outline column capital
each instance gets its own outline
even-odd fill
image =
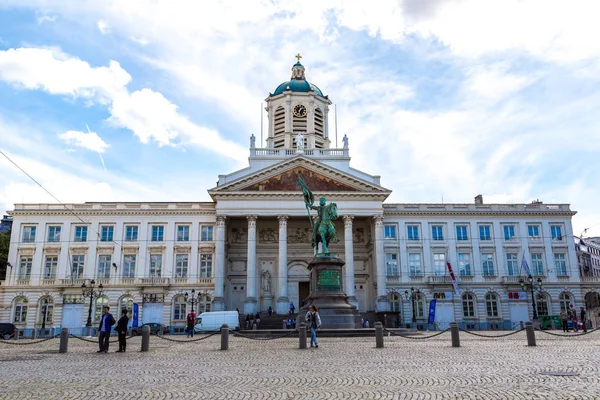
[[[383,224],[384,218],[382,214],[377,215],[373,216],[373,220],[375,221],[376,226],[379,226]]]
[[[223,215],[217,215],[217,225],[220,226],[224,226],[226,221],[227,217]]]
[[[279,224],[281,226],[286,224],[289,217],[288,215],[280,215],[276,218],[278,218]]]
[[[354,216],[352,215],[344,215],[343,218],[344,222],[344,226],[347,227],[352,227],[352,222],[354,218]]]
[[[256,226],[257,216],[255,215],[249,215],[245,218],[247,218],[249,228],[250,227],[254,227]]]

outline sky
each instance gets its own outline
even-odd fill
[[[432,0],[362,1],[169,1],[3,0],[0,4],[0,149],[62,202],[109,201],[211,201],[206,191],[215,186],[218,176],[247,166],[250,134],[260,138],[262,101],[287,78],[299,52],[309,81],[317,85],[337,105],[338,137],[348,135],[352,167],[380,177],[382,185],[394,191],[386,202],[425,203],[472,203],[475,195],[482,194],[486,203],[569,203],[578,213],[573,219],[573,234],[600,235],[600,44],[599,4],[594,1]],[[15,203],[47,203],[55,200],[6,159],[0,156],[0,210],[11,210]]]

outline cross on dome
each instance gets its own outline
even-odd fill
[[[301,58],[303,57],[299,54],[301,53],[299,53],[294,57],[297,58],[299,64]]]

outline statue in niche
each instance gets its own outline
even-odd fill
[[[353,241],[356,243],[363,243],[364,241],[364,229],[362,228],[357,228],[354,233],[354,236]]]
[[[268,270],[264,270],[262,274],[262,287],[264,292],[266,293],[270,293],[271,291],[271,275],[269,271]]]
[[[260,230],[259,235],[259,239],[261,243],[277,243],[277,234],[274,229],[270,228],[264,228]]]

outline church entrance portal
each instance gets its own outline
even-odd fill
[[[310,282],[299,282],[299,305],[301,308],[304,304],[304,299],[306,299],[310,294]]]

